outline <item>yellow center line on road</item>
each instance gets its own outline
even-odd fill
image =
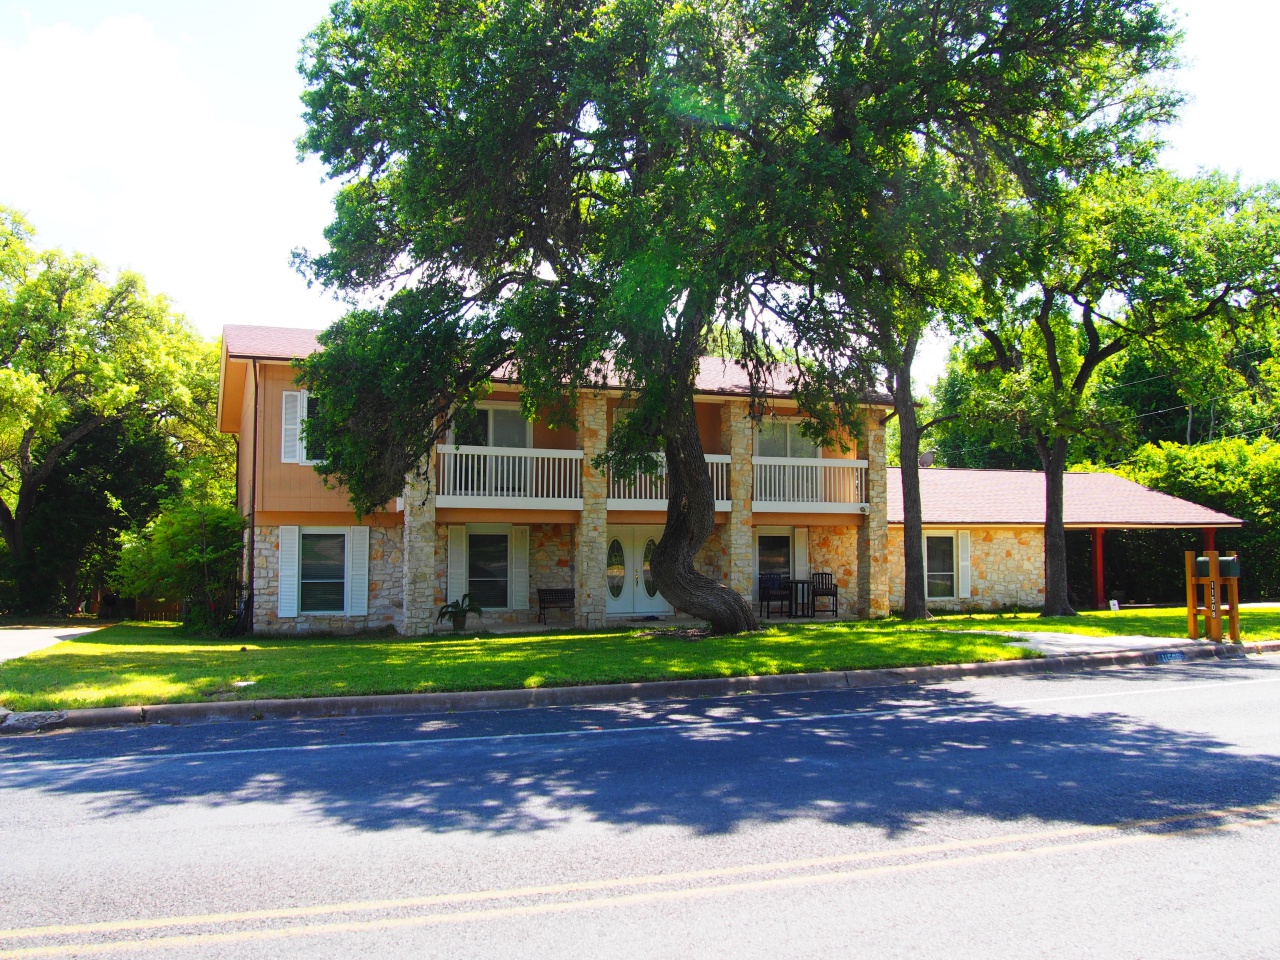
[[[334,934],[354,933],[642,904],[660,901],[843,882],[878,876],[1148,842],[1173,837],[1230,832],[1249,827],[1280,823],[1280,805],[1267,804],[1100,826],[1063,829],[873,851],[856,854],[645,876],[400,899],[142,920],[24,928],[0,931],[0,939],[71,936],[98,933],[136,933],[165,927],[236,923],[267,919],[295,919],[360,911],[378,911],[536,896],[562,895],[637,886],[724,878],[752,873],[790,871],[876,859],[921,856],[1002,844],[1077,838],[1074,842],[837,871],[564,901],[360,921],[355,920],[260,930],[175,935],[151,939],[35,946],[0,951],[0,960],[66,955],[94,955]],[[1240,815],[1252,819],[1152,833],[1120,833],[1124,831]],[[1084,839],[1099,833],[1114,834],[1094,839]]]

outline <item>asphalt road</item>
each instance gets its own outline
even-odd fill
[[[640,705],[402,718],[83,731],[0,740],[0,958],[45,956],[382,958],[677,957],[1276,957],[1280,941],[1280,657],[972,682],[948,685]]]

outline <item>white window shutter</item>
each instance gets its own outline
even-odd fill
[[[302,395],[299,391],[283,391],[281,462],[292,463],[299,463],[301,452],[300,423]]]
[[[793,531],[793,564],[794,568],[793,577],[800,580],[806,580],[810,578],[808,540],[808,528],[796,527]]]
[[[299,528],[295,526],[280,526],[279,531],[278,570],[278,617],[283,618],[294,618],[298,616],[299,582]]]
[[[369,574],[369,528],[364,526],[354,526],[348,529],[347,544],[347,596],[346,611],[349,616],[366,616],[368,612]]]
[[[529,553],[530,531],[528,526],[513,526],[511,534],[511,584],[512,608],[518,610],[529,610],[530,583],[529,578]]]
[[[971,591],[970,564],[970,554],[971,550],[970,533],[967,529],[958,532],[957,563],[957,597],[962,599],[970,597]]]
[[[449,525],[448,530],[448,555],[447,598],[449,602],[460,600],[467,591],[468,580],[467,563],[467,539],[465,525]]]

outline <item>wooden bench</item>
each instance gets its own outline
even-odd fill
[[[547,624],[546,615],[548,609],[556,608],[562,611],[572,611],[575,606],[575,591],[571,588],[537,588],[538,612],[538,621]]]

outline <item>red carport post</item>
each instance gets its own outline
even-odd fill
[[[1105,592],[1104,563],[1104,528],[1094,528],[1093,535],[1094,598],[1096,609],[1102,609],[1106,607]]]
[[[1202,528],[1203,542],[1203,549],[1206,554],[1215,550],[1215,537],[1216,529],[1211,527]]]

